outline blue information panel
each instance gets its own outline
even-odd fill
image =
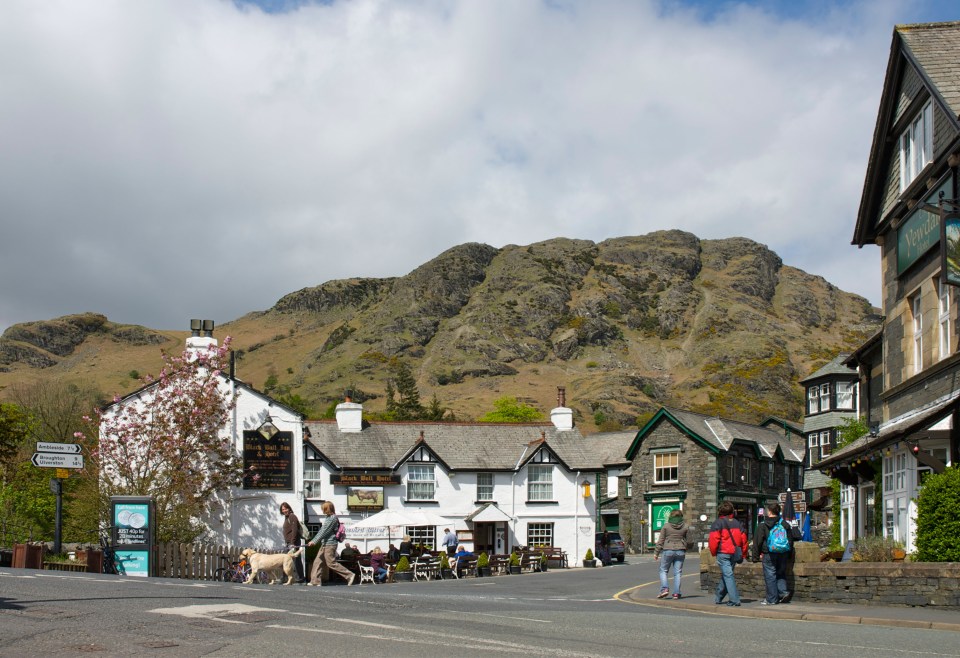
[[[123,575],[146,577],[154,575],[153,547],[155,534],[155,525],[154,502],[150,497],[121,496],[112,496],[111,501],[112,537],[114,548],[114,557],[118,572]]]

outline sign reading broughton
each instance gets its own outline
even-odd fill
[[[401,479],[400,475],[394,474],[341,474],[333,473],[330,478],[331,484],[336,485],[359,486],[372,486],[395,485],[401,484]]]
[[[914,209],[897,231],[897,274],[901,274],[914,263],[931,248],[938,244],[941,236],[940,215],[936,212],[932,212],[921,205]],[[949,198],[952,194],[952,176],[948,176],[924,200],[926,204],[937,205],[941,191]]]

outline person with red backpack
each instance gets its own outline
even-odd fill
[[[326,501],[320,506],[326,518],[317,534],[308,542],[308,546],[320,544],[321,548],[313,562],[309,585],[316,586],[328,583],[330,571],[335,572],[345,580],[348,586],[353,584],[356,577],[352,572],[338,562],[336,552],[340,540],[344,535],[340,521],[335,512],[335,508],[332,502]]]
[[[717,584],[715,596],[715,604],[720,605],[726,596],[730,596],[726,606],[741,606],[740,598],[734,576],[734,567],[743,561],[743,556],[748,548],[747,537],[740,524],[734,517],[735,508],[730,501],[723,501],[718,508],[718,518],[711,527],[709,537],[709,548],[711,553],[715,558],[721,572],[721,577]]]
[[[793,592],[787,590],[786,569],[793,544],[796,530],[781,518],[781,508],[778,502],[772,502],[766,506],[765,520],[758,525],[752,548],[752,561],[762,561],[766,599],[760,605],[772,605],[789,602]]]

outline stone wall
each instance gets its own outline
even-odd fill
[[[951,609],[960,609],[960,563],[925,563],[891,562],[858,563],[852,562],[796,562],[789,565],[787,572],[787,583],[795,601],[842,603],[865,605],[936,606]],[[739,592],[744,600],[761,600],[766,596],[761,564],[745,562],[736,567],[735,574]],[[700,589],[712,592],[720,576],[720,571],[709,551],[701,551]]]

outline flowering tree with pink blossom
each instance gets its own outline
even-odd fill
[[[146,376],[143,389],[124,398],[115,397],[112,405],[96,411],[99,421],[99,439],[89,453],[92,465],[99,473],[101,493],[104,500],[113,495],[153,496],[155,501],[158,540],[191,542],[204,532],[203,518],[215,493],[240,484],[242,476],[242,459],[227,428],[236,400],[236,393],[222,373],[228,359],[230,340],[228,336],[220,347],[214,345],[201,349],[188,347],[180,356],[163,355],[164,365],[158,377]],[[74,435],[79,439],[87,438],[81,431]]]

